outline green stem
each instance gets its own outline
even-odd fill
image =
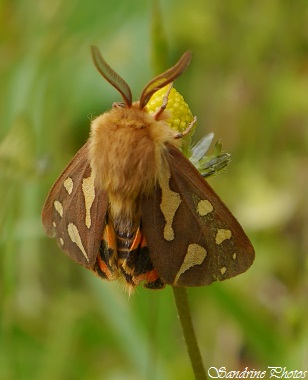
[[[190,309],[188,302],[187,292],[186,288],[180,287],[173,287],[173,292],[183,333],[187,347],[188,352],[196,380],[204,380],[208,379],[203,364],[195,333],[192,321]]]

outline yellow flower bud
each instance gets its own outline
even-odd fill
[[[172,87],[168,97],[168,101],[166,109],[170,112],[170,116],[167,121],[171,128],[178,132],[182,132],[186,130],[191,122],[193,121],[193,115],[183,97],[176,89]],[[155,92],[150,99],[145,108],[146,112],[153,113],[157,111],[161,106],[163,102],[164,97],[169,89],[170,88],[170,84]],[[183,137],[182,144],[182,150],[185,154],[188,152],[191,140],[191,137],[194,132],[196,125],[196,123],[189,134]]]

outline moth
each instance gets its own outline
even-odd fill
[[[168,98],[167,94],[160,109],[152,114],[145,111],[145,107],[154,93],[173,81],[185,71],[191,60],[191,52],[186,52],[175,65],[149,82],[143,90],[139,101],[133,102],[130,87],[104,60],[97,47],[92,46],[92,54],[95,65],[100,73],[122,95],[123,103],[114,103],[112,108],[92,121],[90,137],[63,171],[51,189],[42,210],[42,221],[48,236],[55,237],[61,249],[73,260],[96,273],[99,277],[110,280],[123,279],[129,293],[139,284],[151,289],[160,289],[167,285],[187,287],[208,285],[217,280],[225,280],[246,271],[254,261],[254,249],[239,223],[194,166],[180,151],[181,138],[190,131],[191,125],[182,133],[175,131],[166,123]]]

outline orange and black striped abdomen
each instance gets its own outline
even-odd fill
[[[111,280],[123,278],[128,287],[134,287],[142,282],[144,287],[154,289],[162,289],[165,285],[158,275],[150,258],[148,249],[145,238],[140,227],[132,232],[116,230],[112,224],[112,222],[107,220],[102,239],[96,264],[94,270],[100,277]]]

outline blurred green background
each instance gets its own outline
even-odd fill
[[[307,278],[308,222],[308,4],[307,0],[287,1],[269,0],[249,1],[164,0],[160,8],[162,19],[151,1],[127,0],[108,1],[54,0],[3,0],[0,5],[1,51],[0,154],[0,380],[168,379],[187,380],[193,377],[181,332],[171,289],[155,292],[139,288],[130,299],[119,284],[103,282],[62,254],[54,241],[46,238],[40,220],[41,207],[50,187],[69,160],[88,137],[90,120],[109,108],[113,102],[121,100],[118,93],[98,74],[91,60],[89,45],[97,44],[106,60],[129,82],[136,100],[143,87],[157,72],[157,67],[169,68],[187,48],[193,51],[193,63],[175,86],[184,96],[198,120],[195,141],[208,132],[215,132],[215,139],[222,139],[224,149],[232,155],[232,161],[227,170],[208,180],[237,217],[255,246],[256,260],[247,273],[225,282],[188,290],[197,335],[205,366],[226,367],[228,371],[245,368],[264,370],[270,365],[308,371],[308,282]]]

